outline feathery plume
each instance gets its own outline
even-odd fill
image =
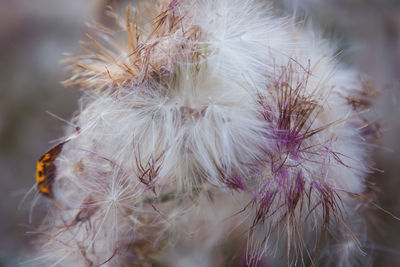
[[[48,152],[51,161],[37,163],[51,169],[51,183],[45,183],[50,171],[41,175],[42,194],[46,189],[53,202],[39,231],[41,235],[37,262],[63,266],[145,266],[157,262],[173,266],[192,264],[210,266],[219,258],[217,248],[234,239],[236,258],[245,255],[247,266],[258,266],[266,256],[285,256],[288,265],[315,265],[318,260],[324,260],[324,248],[336,247],[343,251],[341,265],[350,266],[357,253],[363,255],[363,225],[361,215],[363,204],[369,201],[366,176],[371,170],[367,163],[368,143],[376,135],[377,127],[366,120],[364,114],[371,102],[374,91],[354,70],[339,65],[330,46],[306,27],[301,28],[289,19],[275,18],[270,7],[254,0],[197,0],[160,0],[146,3],[150,9],[145,17],[138,8],[127,7],[125,19],[110,11],[120,29],[115,30],[93,23],[94,32],[83,45],[87,54],[71,57],[63,62],[71,67],[73,76],[63,83],[67,86],[78,86],[87,93],[81,98],[81,110],[72,121],[79,127],[56,153]],[[181,252],[190,249],[193,253]]]

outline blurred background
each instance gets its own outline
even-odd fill
[[[84,40],[87,29],[84,23],[93,20],[108,23],[104,12],[105,6],[111,3],[123,7],[122,1],[104,0],[1,0],[0,7],[0,173],[1,177],[0,190],[0,266],[19,266],[18,260],[29,245],[30,233],[34,228],[29,223],[28,215],[32,200],[32,195],[22,202],[25,193],[34,186],[36,161],[49,148],[53,145],[52,140],[62,137],[67,124],[45,112],[48,111],[68,121],[78,107],[79,89],[63,88],[59,82],[69,77],[67,73],[59,63],[65,52],[79,53],[79,40]],[[282,14],[287,14],[296,9],[298,14],[305,14],[315,27],[326,33],[328,37],[333,37],[344,51],[340,58],[344,63],[352,65],[368,76],[371,82],[378,88],[383,90],[372,111],[373,117],[382,120],[383,126],[382,146],[376,149],[373,156],[377,168],[382,169],[386,173],[373,173],[370,178],[382,189],[378,199],[380,206],[400,217],[400,105],[399,101],[400,63],[400,0],[275,0],[276,4]],[[370,248],[374,258],[374,266],[400,266],[400,222],[377,209],[374,213],[378,220],[371,220],[371,236],[374,240]],[[33,219],[33,223],[40,221],[40,211]]]

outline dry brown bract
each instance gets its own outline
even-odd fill
[[[97,23],[93,23],[95,35],[100,37],[101,41],[96,40],[92,35],[88,34],[89,42],[81,42],[87,55],[73,56],[62,63],[71,65],[74,75],[62,83],[66,86],[76,86],[97,92],[105,92],[111,94],[122,89],[128,90],[140,85],[155,82],[155,87],[159,87],[159,84],[170,84],[174,79],[177,67],[176,63],[188,62],[192,64],[199,61],[197,42],[201,36],[199,27],[191,25],[188,21],[185,14],[178,6],[176,1],[169,2],[162,0],[155,3],[161,11],[157,14],[148,14],[154,19],[149,23],[144,23],[143,19],[139,19],[137,10],[132,12],[131,7],[127,7],[125,23],[117,23],[121,30],[115,31]],[[119,42],[115,36],[121,32],[125,33],[124,42]],[[110,10],[109,14],[119,22],[123,19]]]

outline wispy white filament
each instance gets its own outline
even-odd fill
[[[79,84],[89,93],[81,99],[81,109],[73,122],[81,128],[65,146],[56,161],[57,173],[53,188],[56,203],[43,224],[43,245],[40,250],[50,264],[68,266],[119,266],[147,264],[158,261],[177,267],[184,257],[179,251],[190,249],[194,258],[204,258],[204,266],[212,265],[216,257],[215,249],[235,240],[239,258],[247,254],[247,264],[255,266],[265,255],[286,256],[288,264],[305,264],[309,260],[316,264],[325,229],[336,237],[336,245],[346,251],[342,266],[351,266],[352,251],[360,252],[359,226],[352,222],[365,190],[365,177],[367,172],[365,128],[371,126],[362,117],[363,108],[360,99],[364,95],[364,84],[355,71],[339,65],[331,47],[306,27],[299,27],[293,20],[275,17],[269,7],[252,0],[219,0],[177,1],[154,2],[154,20],[140,26],[133,20],[130,12],[124,29],[128,34],[127,43],[93,41],[94,54],[74,58],[75,74],[66,84]]]

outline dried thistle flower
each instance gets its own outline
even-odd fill
[[[54,162],[57,171],[51,184],[52,206],[39,231],[43,234],[37,262],[73,266],[108,266],[147,265],[157,261],[174,266],[185,265],[178,248],[188,248],[199,254],[204,266],[212,265],[217,258],[215,249],[232,239],[237,242],[239,251],[247,250],[247,264],[254,267],[261,262],[263,257],[285,255],[288,264],[316,264],[325,248],[339,247],[346,250],[338,264],[349,267],[356,253],[362,254],[363,226],[360,206],[369,201],[365,177],[372,170],[367,164],[368,138],[374,136],[376,129],[362,115],[371,102],[371,90],[355,71],[339,65],[334,58],[333,49],[314,35],[309,28],[299,28],[292,20],[275,18],[268,7],[252,0],[198,0],[160,0],[149,3],[151,20],[146,21],[139,10],[127,7],[125,20],[111,12],[121,29],[112,30],[98,24],[93,25],[96,35],[88,35],[89,41],[83,43],[87,53],[82,56],[73,56],[64,62],[71,66],[74,75],[63,84],[78,86],[85,90],[80,113],[72,120],[79,128],[64,145]],[[197,255],[188,261],[195,265]],[[119,40],[121,32],[125,34],[124,41]]]

